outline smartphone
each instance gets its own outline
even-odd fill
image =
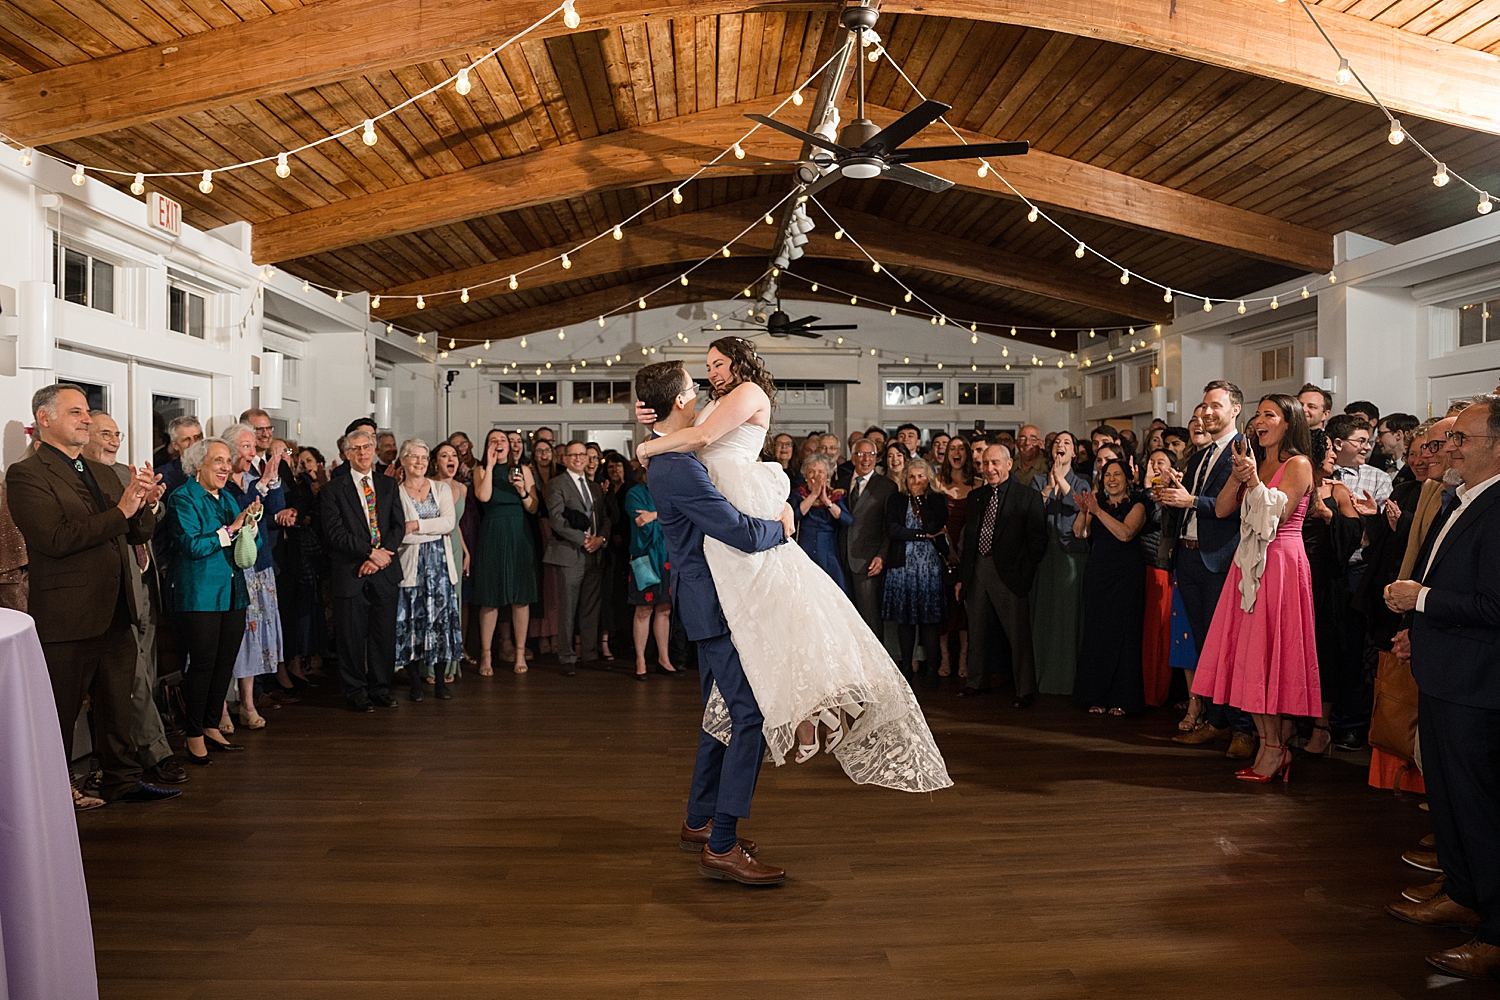
[[[982,419],[976,419],[974,422],[974,432],[977,434],[983,434],[986,430],[986,422]]]

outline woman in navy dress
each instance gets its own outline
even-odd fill
[[[804,482],[793,491],[792,498],[794,514],[798,523],[798,542],[808,556],[847,592],[847,586],[838,553],[838,526],[852,524],[852,514],[843,503],[844,492],[831,487],[834,464],[829,456],[816,452],[807,456],[802,467]]]
[[[1141,657],[1145,602],[1145,566],[1139,535],[1146,521],[1145,499],[1132,491],[1133,481],[1129,465],[1122,458],[1111,458],[1101,467],[1101,495],[1083,490],[1078,498],[1080,513],[1073,533],[1093,540],[1084,576],[1084,628],[1074,687],[1074,699],[1094,713],[1116,716],[1139,713],[1146,707]]]
[[[910,675],[914,670],[914,653],[919,631],[927,660],[923,686],[938,686],[940,626],[947,616],[944,565],[948,549],[945,532],[948,514],[948,496],[935,489],[935,476],[925,459],[908,459],[901,491],[888,497],[885,518],[889,547],[886,562],[882,617],[897,624],[901,669]]]

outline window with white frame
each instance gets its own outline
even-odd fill
[[[206,334],[205,318],[208,306],[208,298],[207,293],[174,283],[168,286],[168,328],[172,331],[199,339],[205,339]]]
[[[1492,305],[1487,301],[1464,305],[1459,308],[1459,328],[1458,345],[1461,347],[1500,342],[1500,317],[1492,318]],[[1500,307],[1500,299],[1495,304]]]
[[[1015,382],[1001,381],[959,381],[958,386],[958,405],[963,406],[981,405],[1015,406],[1017,393]]]
[[[789,380],[785,381],[778,380],[776,384],[777,391],[776,400],[777,405],[808,406],[828,406],[826,383],[821,382],[801,381]]]
[[[1093,393],[1092,403],[1097,403],[1117,400],[1120,394],[1118,369],[1112,369],[1091,377]]]
[[[886,380],[884,384],[886,406],[944,405],[944,396],[945,384],[941,381],[906,381]]]
[[[84,248],[71,245],[54,232],[53,237],[53,282],[57,298],[111,314],[116,314],[116,280],[119,269],[114,263],[100,259]]]
[[[628,404],[632,402],[631,385],[630,380],[601,380],[597,381],[573,381],[572,396],[574,404]]]
[[[1261,382],[1269,382],[1292,378],[1293,373],[1294,351],[1292,344],[1281,345],[1260,350]]]
[[[550,404],[557,404],[557,381],[519,381],[517,382],[497,382],[498,397],[497,401],[499,405]]]

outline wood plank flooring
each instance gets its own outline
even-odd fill
[[[753,815],[740,829],[791,876],[780,889],[758,890],[703,879],[676,842],[691,766],[699,699],[695,677],[638,684],[621,675],[584,670],[574,679],[546,670],[461,680],[453,702],[428,700],[367,716],[345,712],[328,682],[299,704],[268,713],[268,729],[234,736],[249,749],[193,773],[180,799],[154,806],[115,806],[79,817],[104,1000],[297,1000],[576,997],[601,998],[1278,998],[1494,997],[1497,985],[1433,976],[1421,957],[1463,936],[1398,924],[1380,909],[1404,887],[1427,881],[1398,860],[1429,828],[1416,800],[1365,787],[1365,754],[1294,764],[1289,787],[1237,784],[1221,754],[1170,745],[1175,713],[1159,710],[1137,719],[1090,718],[1059,697],[1020,713],[1002,696],[960,701],[948,690],[922,694],[957,787],[926,797],[852,786],[829,758],[763,771]]]

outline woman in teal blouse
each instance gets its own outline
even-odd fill
[[[258,499],[242,512],[224,487],[234,464],[229,447],[219,440],[197,442],[182,455],[183,471],[192,477],[168,497],[172,557],[168,563],[168,608],[175,616],[188,661],[183,680],[189,762],[201,765],[210,764],[209,750],[225,752],[244,749],[229,742],[218,728],[225,699],[245,629],[248,597],[243,571],[235,566],[231,549],[235,536],[261,507]]]
[[[650,635],[654,630],[657,646],[657,656],[662,672],[671,675],[680,673],[671,665],[669,654],[671,602],[668,588],[669,568],[666,544],[649,490],[643,481],[627,490],[623,505],[626,516],[630,519],[630,546],[631,568],[627,578],[627,600],[634,608],[633,631],[636,655],[636,680],[645,681],[647,675],[646,650]],[[657,583],[642,584],[636,577],[636,559],[647,558],[658,579]]]

